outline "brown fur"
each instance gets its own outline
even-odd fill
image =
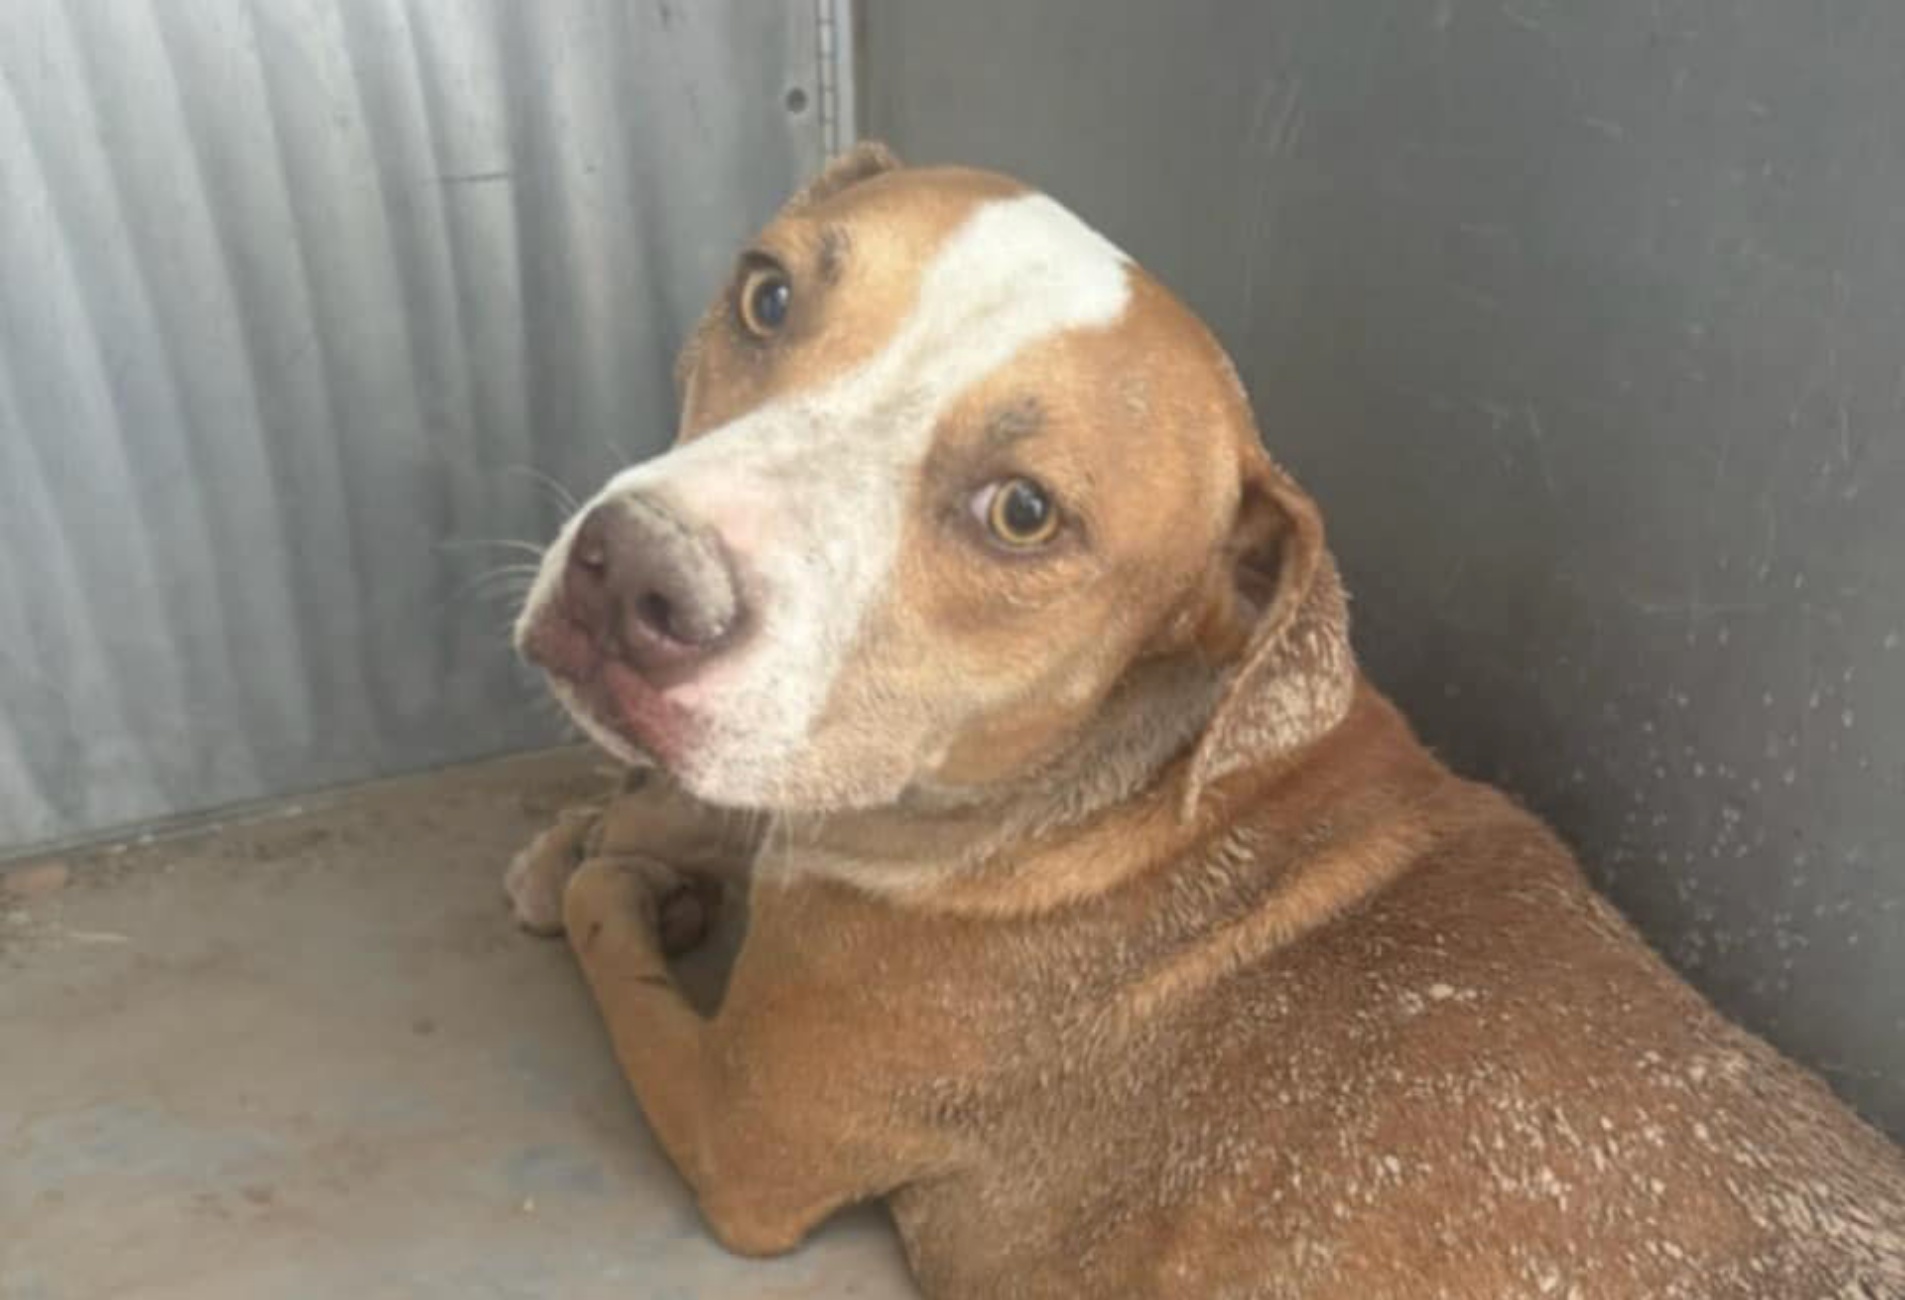
[[[885,1197],[922,1286],[931,1297],[1594,1297],[1905,1297],[1905,1160],[1816,1081],[1707,1007],[1589,887],[1564,846],[1504,796],[1449,774],[1354,668],[1344,601],[1316,507],[1259,449],[1247,406],[1217,346],[1162,289],[1140,280],[1133,308],[1114,330],[1057,339],[1017,360],[951,412],[934,457],[958,459],[1029,397],[1047,425],[1035,454],[1094,512],[1093,550],[1001,577],[915,523],[905,580],[855,653],[841,727],[918,698],[936,745],[899,801],[872,809],[783,815],[757,851],[748,934],[719,1013],[703,1020],[674,989],[663,951],[694,939],[677,899],[687,870],[744,873],[757,836],[654,779],[537,843],[514,885],[548,902],[569,873],[562,918],[642,1108],[722,1241],[748,1254],[785,1251],[840,1205]],[[885,156],[846,163],[762,236],[791,260],[844,240],[829,348],[868,349],[911,289],[901,267],[1000,181],[973,173],[908,174]],[[688,359],[686,438],[837,363],[813,354],[755,366],[727,339],[718,305]],[[1143,484],[1115,472],[1143,456]]]

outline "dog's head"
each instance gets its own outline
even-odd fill
[[[517,642],[590,736],[625,760],[658,759],[695,795],[714,804],[785,809],[866,808],[922,788],[982,788],[1015,779],[1060,753],[1140,664],[1187,658],[1210,667],[1193,786],[1267,748],[1287,748],[1332,725],[1349,701],[1341,603],[1314,504],[1262,453],[1246,399],[1223,352],[1196,319],[1119,251],[1054,201],[1000,176],[968,170],[902,168],[879,146],[860,146],[795,197],[751,246],[684,351],[679,371],[683,416],[675,449],[615,476],[565,527],[547,555],[517,627]]]

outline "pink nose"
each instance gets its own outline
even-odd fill
[[[732,643],[743,616],[738,587],[722,546],[710,533],[691,527],[650,496],[626,495],[598,503],[583,520],[572,541],[563,582],[563,610],[578,629],[605,652],[650,677],[680,677]]]

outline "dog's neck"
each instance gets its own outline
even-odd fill
[[[1183,852],[1221,820],[1222,807],[1286,769],[1343,720],[1359,682],[1333,569],[1289,628],[1292,677],[1273,686],[1278,727],[1263,729],[1262,746],[1245,761],[1233,757],[1213,775],[1200,747],[1234,680],[1230,666],[1211,664],[1192,651],[1136,661],[1089,723],[1032,772],[992,786],[954,788],[916,787],[892,807],[815,815],[782,815],[761,853],[758,878],[814,873],[906,903],[999,913],[1035,911],[1088,896]]]
[[[1012,781],[985,786],[915,786],[892,806],[817,814],[779,814],[758,861],[757,877],[770,880],[780,873],[820,874],[884,896],[923,903],[947,884],[976,875],[988,875],[1019,846],[1041,842],[1139,801],[1162,784],[1174,761],[1179,767],[1210,713],[1222,681],[1218,673],[1187,655],[1134,665],[1089,724],[1035,770]]]

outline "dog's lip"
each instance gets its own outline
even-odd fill
[[[602,680],[620,718],[632,728],[645,735],[654,732],[672,735],[685,731],[691,716],[664,692],[625,664],[612,659],[603,666]]]
[[[628,666],[614,659],[602,660],[595,671],[580,677],[545,668],[551,677],[567,687],[576,708],[639,751],[668,766],[687,748],[696,726],[693,715]]]
[[[529,618],[518,638],[517,651],[528,661],[570,685],[579,687],[601,669],[601,654],[593,640],[581,624],[560,607],[550,607]]]
[[[664,763],[683,751],[696,729],[692,713],[668,695],[669,682],[652,682],[591,636],[581,624],[557,604],[530,622],[518,648],[553,681],[565,687],[573,709],[587,714],[589,721],[607,729],[632,746]]]

